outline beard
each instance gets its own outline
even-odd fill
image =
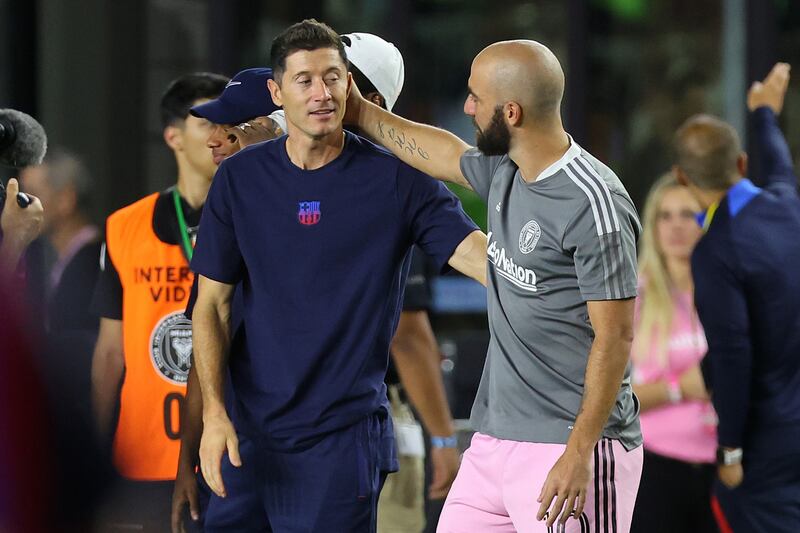
[[[473,123],[476,129],[476,143],[477,147],[484,155],[491,156],[496,156],[508,154],[510,147],[510,131],[504,121],[502,107],[497,105],[489,125],[482,131],[473,117]]]

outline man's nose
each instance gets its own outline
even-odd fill
[[[206,142],[208,148],[213,148],[221,146],[222,142],[221,140],[222,136],[220,135],[222,127],[219,125],[215,125],[215,126],[208,138]]]
[[[471,97],[467,96],[464,103],[463,110],[465,114],[470,116],[474,116],[475,112],[475,107],[473,99]]]
[[[315,100],[322,101],[326,101],[331,99],[331,93],[327,85],[324,80],[320,78],[313,83],[313,91],[312,95]]]

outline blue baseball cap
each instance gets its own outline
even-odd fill
[[[237,124],[261,116],[267,116],[279,109],[273,102],[267,87],[267,80],[273,78],[272,68],[250,68],[237,73],[227,84],[222,93],[218,98],[191,108],[190,113],[194,116],[206,119],[216,124]]]

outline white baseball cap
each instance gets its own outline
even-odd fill
[[[283,109],[279,109],[268,115],[269,118],[276,124],[277,124],[284,133],[288,133],[286,122],[284,111]]]
[[[400,52],[394,45],[375,35],[367,33],[351,33],[342,36],[347,58],[375,87],[385,100],[387,109],[391,111],[402,89],[404,81],[404,65],[403,58]]]

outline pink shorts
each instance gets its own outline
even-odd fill
[[[477,432],[472,439],[471,445],[464,454],[460,469],[445,503],[437,528],[437,533],[498,533],[503,532],[540,533],[557,532],[572,533],[629,533],[630,526],[641,475],[643,460],[642,446],[628,452],[618,441],[604,438],[594,448],[594,478],[590,484],[583,513],[578,519],[568,518],[564,529],[558,526],[558,521],[549,531],[545,521],[537,521],[536,516],[540,504],[536,501],[549,471],[565,449],[565,445],[522,442],[497,439]]]

